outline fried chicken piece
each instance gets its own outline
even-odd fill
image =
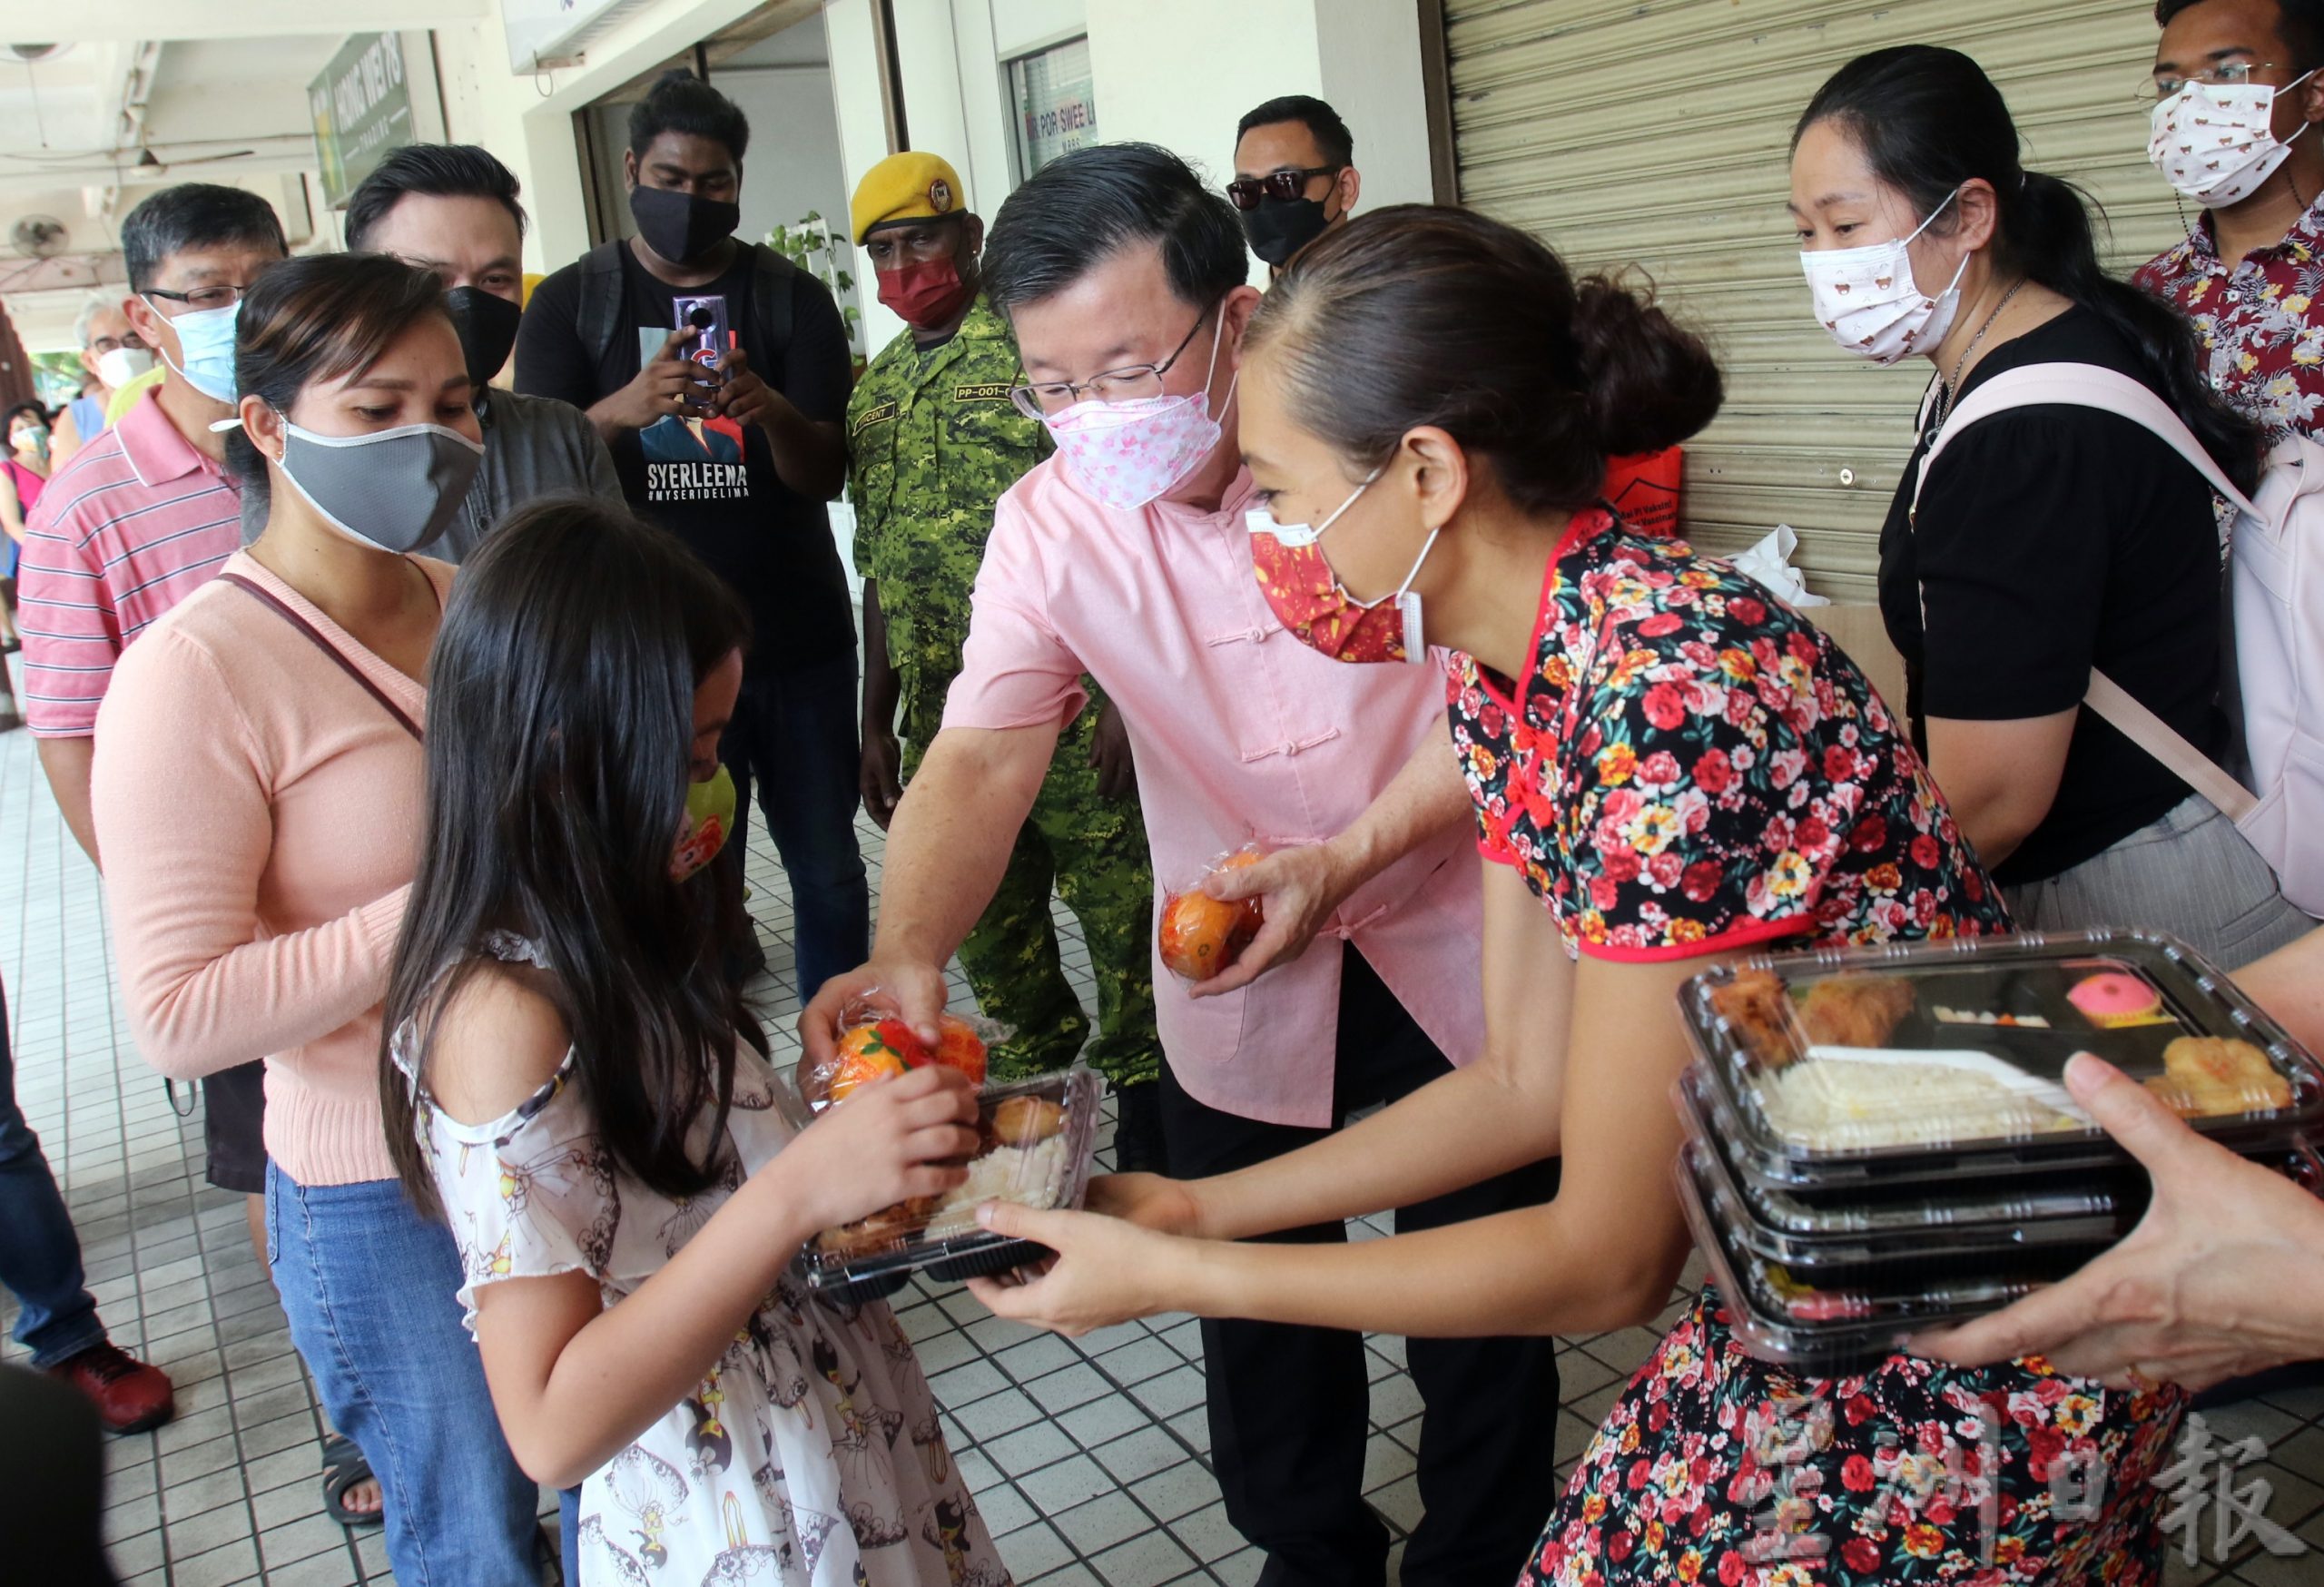
[[[914,1237],[938,1208],[942,1198],[931,1196],[913,1198],[891,1207],[858,1222],[823,1232],[815,1242],[820,1251],[852,1257],[874,1254],[889,1247],[897,1240]]]
[[[1914,1007],[1915,992],[1910,981],[1885,976],[1841,975],[1817,981],[1808,988],[1799,1010],[1801,1022],[1813,1044],[1863,1048],[1881,1048]]]
[[[2169,1106],[2185,1117],[2216,1117],[2286,1108],[2293,1100],[2290,1086],[2259,1047],[2240,1039],[2181,1036],[2170,1042],[2163,1053],[2165,1072],[2143,1082]]]
[[[1730,981],[1711,990],[1710,1000],[1714,1010],[1733,1030],[1761,1067],[1771,1070],[1784,1067],[1793,1056],[1788,1037],[1789,1000],[1782,981],[1771,971],[1759,970],[1739,972]]]

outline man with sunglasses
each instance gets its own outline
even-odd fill
[[[1167,150],[1115,143],[1065,153],[1019,185],[995,219],[981,272],[987,299],[1012,327],[1026,375],[1011,396],[1059,448],[1001,497],[978,577],[964,659],[937,735],[892,818],[872,961],[817,991],[800,1023],[810,1064],[831,1059],[842,1009],[875,988],[930,1034],[947,994],[943,968],[981,915],[1092,677],[1128,725],[1156,879],[1165,891],[1194,888],[1213,859],[1255,840],[1267,854],[1207,885],[1262,903],[1265,923],[1236,962],[1194,988],[1174,978],[1157,986],[1161,1119],[1169,1172],[1185,1178],[1233,1171],[1315,1141],[1354,1110],[1405,1095],[1482,1050],[1482,1001],[1475,955],[1482,910],[1471,807],[1454,760],[1443,753],[1442,674],[1428,665],[1348,666],[1286,633],[1261,589],[1251,547],[1254,523],[1274,527],[1239,457],[1237,390],[1242,333],[1258,300],[1233,208]],[[1258,1580],[1285,1587],[1383,1587],[1390,1534],[1362,1499],[1368,1421],[1365,1344],[1354,1334],[1233,1320],[1201,1324],[1213,1452],[1228,1521],[1269,1556]],[[1411,1587],[1469,1587],[1512,1580],[1557,1486],[1539,1429],[1556,1416],[1557,1374],[1550,1339],[1410,1340],[1407,1355],[1426,1411],[1417,1477],[1428,1506],[1401,1568]],[[1438,1227],[1543,1200],[1555,1189],[1553,1163],[1397,1211],[1399,1230]],[[1334,1222],[1265,1237],[1310,1244],[1345,1238]]]
[[[1359,196],[1361,179],[1353,163],[1353,136],[1341,116],[1324,101],[1295,94],[1270,100],[1245,114],[1238,125],[1235,161],[1236,179],[1226,185],[1251,250],[1277,275],[1325,231],[1346,222]]]
[[[864,665],[862,793],[866,811],[884,828],[941,724],[947,693],[960,670],[973,589],[1000,498],[1053,449],[1039,418],[1013,407],[1010,392],[1024,379],[1009,329],[981,298],[979,267],[986,224],[968,209],[958,172],[937,154],[906,151],[880,161],[864,176],[852,201],[852,232],[876,271],[879,299],[908,324],[871,362],[849,403],[850,494],[857,513],[853,553],[863,584]],[[1161,1151],[1151,946],[1151,873],[1128,736],[1118,714],[1093,690],[1089,704],[1066,729],[992,901],[958,951],[980,1010],[1015,1032],[991,1054],[994,1078],[1011,1079],[1063,1069],[1082,1056],[1110,1082],[1117,1110],[1115,1164],[1122,1171],[1159,1169]],[[1082,926],[1098,993],[1098,1037],[1066,977],[1051,916],[1052,890],[1065,897]]]
[[[2226,400],[2266,429],[2270,441],[2324,429],[2324,0],[2158,0],[2154,13],[2162,28],[2145,98],[2152,104],[2149,155],[2185,205],[2202,206],[2186,238],[2137,271],[2136,283],[2190,314],[2202,337],[2209,377]]]

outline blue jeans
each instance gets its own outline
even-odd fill
[[[388,1561],[402,1587],[495,1587],[534,1581],[538,1490],[509,1454],[487,1392],[478,1349],[463,1327],[456,1295],[463,1275],[450,1232],[417,1216],[397,1180],[303,1188],[270,1160],[265,1173],[269,1257],[293,1340],[337,1428],[356,1441],[382,1487]]]
[[[38,1140],[16,1103],[5,989],[0,989],[0,1283],[16,1296],[21,1309],[13,1331],[15,1341],[31,1351],[34,1366],[46,1368],[104,1341],[106,1336],[85,1284],[77,1235]]]
[[[754,779],[760,808],[788,877],[793,899],[797,978],[803,1002],[832,977],[858,966],[869,956],[870,891],[853,821],[860,803],[860,719],[856,656],[852,648],[842,656],[796,672],[746,671],[735,714],[721,743],[721,756],[736,784],[736,825],[725,850],[739,864]]]

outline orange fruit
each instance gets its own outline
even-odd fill
[[[1158,930],[1159,951],[1165,966],[1187,981],[1199,982],[1214,977],[1231,964],[1256,934],[1261,920],[1256,902],[1227,902],[1215,900],[1197,891],[1171,897],[1163,910]]]
[[[987,1050],[985,1044],[968,1021],[948,1013],[940,1017],[940,1040],[933,1055],[935,1062],[962,1073],[972,1084],[980,1086],[985,1081],[987,1068]]]
[[[925,1048],[901,1021],[885,1020],[849,1030],[840,1040],[838,1060],[827,1089],[831,1101],[839,1101],[859,1086],[885,1076],[901,1074],[926,1060]]]

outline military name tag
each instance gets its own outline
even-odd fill
[[[852,434],[860,434],[874,425],[893,419],[897,414],[897,405],[891,401],[878,405],[865,411],[855,422]]]
[[[1007,400],[1011,388],[1008,382],[993,383],[963,384],[956,386],[954,396],[956,401]]]

